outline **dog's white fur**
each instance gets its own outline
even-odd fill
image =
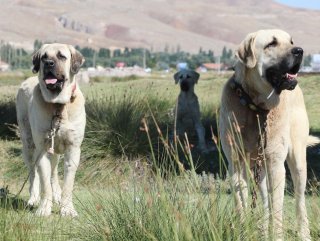
[[[280,30],[261,30],[254,33],[249,34],[240,45],[237,54],[238,59],[235,68],[235,79],[250,96],[255,104],[270,111],[267,118],[267,144],[265,151],[266,162],[262,167],[260,190],[265,211],[264,224],[265,231],[267,232],[269,216],[270,214],[273,225],[273,232],[278,240],[282,240],[283,236],[282,224],[283,218],[283,205],[285,181],[285,170],[284,163],[287,159],[294,184],[296,203],[297,222],[300,236],[304,240],[311,240],[305,203],[305,192],[307,172],[306,163],[306,146],[319,143],[319,139],[309,137],[309,124],[302,92],[298,85],[293,91],[283,90],[280,95],[274,93],[268,98],[273,89],[270,83],[266,81],[265,71],[270,66],[277,63],[289,53],[293,47],[293,43],[289,34]],[[235,193],[237,209],[242,213],[243,209],[247,207],[248,189],[248,181],[250,174],[247,167],[253,167],[257,153],[257,144],[259,136],[256,113],[240,103],[239,98],[230,86],[231,78],[226,84],[222,94],[219,125],[222,146],[229,163],[229,171]],[[236,145],[241,145],[236,137],[238,131],[241,135],[244,154],[237,151]],[[276,38],[276,44],[268,47],[268,43],[272,42]]]
[[[198,137],[199,147],[201,151],[207,151],[205,139],[205,130],[201,122],[200,108],[198,98],[194,91],[194,85],[197,84],[199,78],[199,74],[194,71],[190,70],[181,70],[174,75],[175,83],[181,85],[181,81],[185,81],[189,87],[189,91],[180,91],[178,98],[176,109],[176,131],[178,136],[183,137],[185,132],[191,131],[195,129]]]
[[[40,216],[46,216],[51,215],[52,201],[59,203],[61,207],[61,215],[77,216],[77,212],[74,208],[72,200],[72,192],[74,184],[74,179],[80,158],[80,147],[83,140],[86,120],[84,104],[85,100],[75,80],[74,76],[78,71],[84,60],[81,54],[71,46],[62,44],[46,44],[39,50],[35,54],[33,58],[34,72],[39,72],[38,77],[32,77],[24,81],[18,91],[16,104],[17,112],[17,117],[23,145],[23,158],[30,171],[30,198],[27,203],[30,205],[36,205],[40,202],[36,214]],[[45,54],[49,58],[55,61],[55,67],[60,75],[64,75],[65,81],[61,92],[52,92],[46,88],[43,73],[44,64],[42,58]],[[54,138],[55,146],[55,153],[52,155],[47,152],[50,145],[50,140],[48,140],[48,134],[51,128],[51,124],[53,116],[56,110],[56,103],[63,104],[61,125]],[[58,165],[60,154],[64,154],[64,184],[61,192],[58,177]],[[66,59],[59,59],[56,54],[63,55]]]

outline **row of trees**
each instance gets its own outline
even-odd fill
[[[207,63],[209,62],[214,63],[218,61],[218,57],[215,56],[213,51],[211,50],[206,51],[200,48],[198,53],[193,54],[183,51],[179,48],[175,51],[169,52],[167,47],[165,47],[164,51],[154,52],[147,49],[141,48],[134,48],[130,49],[126,47],[122,50],[120,49],[116,49],[112,51],[106,48],[101,48],[97,51],[91,48],[87,47],[82,48],[78,46],[75,47],[83,54],[86,59],[85,67],[87,67],[99,65],[104,66],[114,67],[118,62],[125,62],[128,66],[132,66],[137,65],[143,67],[155,68],[160,69],[164,69],[172,67],[175,67],[177,63],[182,62],[186,62],[190,68],[196,68],[203,63]],[[222,51],[222,55],[220,57],[220,63],[231,64],[233,59],[233,53],[231,49],[224,47]]]
[[[137,65],[143,67],[162,69],[175,68],[177,63],[182,62],[186,62],[190,68],[194,69],[204,63],[214,63],[218,62],[223,63],[232,67],[234,59],[232,50],[225,47],[222,50],[221,56],[216,56],[212,50],[204,50],[200,48],[197,54],[192,54],[181,50],[179,46],[176,49],[169,52],[168,46],[164,47],[164,51],[154,52],[150,50],[142,48],[128,48],[111,50],[106,48],[100,48],[98,51],[92,48],[76,46],[76,48],[82,53],[86,60],[84,67],[90,67],[100,65],[106,67],[115,67],[117,62],[124,62],[128,66],[132,66]],[[32,53],[28,52],[21,48],[15,48],[11,45],[0,41],[0,60],[1,60],[10,64],[11,69],[30,69],[32,64],[31,57]],[[40,40],[34,40],[34,51],[38,50],[43,44]],[[305,61],[307,65],[310,60],[310,56],[306,56]]]
[[[86,60],[84,67],[90,67],[100,65],[106,67],[114,67],[119,62],[124,62],[128,66],[132,66],[137,65],[143,67],[155,68],[159,69],[174,68],[178,62],[186,62],[190,68],[196,68],[203,63],[220,61],[221,63],[230,64],[232,61],[233,54],[231,49],[223,48],[221,57],[217,58],[212,50],[204,50],[200,48],[197,54],[192,54],[181,50],[179,46],[175,50],[169,51],[168,46],[165,46],[164,51],[154,52],[150,50],[142,48],[128,48],[111,50],[106,48],[101,48],[98,50],[89,47],[85,47],[75,46],[84,56]],[[0,60],[9,64],[10,64],[11,69],[30,69],[32,64],[31,58],[32,53],[20,48],[16,48],[9,44],[2,41],[0,43]],[[34,42],[34,52],[42,46],[43,42],[36,40]]]

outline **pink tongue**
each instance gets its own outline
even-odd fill
[[[296,78],[297,76],[297,74],[291,74],[287,73],[286,76],[287,79],[291,80]]]
[[[45,79],[45,83],[48,84],[55,84],[57,81],[57,79]]]

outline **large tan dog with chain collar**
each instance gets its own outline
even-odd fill
[[[306,146],[320,142],[317,138],[309,137],[309,125],[302,92],[297,83],[296,77],[299,70],[303,55],[303,49],[295,46],[290,35],[282,30],[261,30],[247,36],[241,43],[237,52],[237,62],[235,68],[235,74],[226,84],[223,91],[221,103],[219,126],[222,146],[229,163],[229,170],[235,194],[237,208],[240,212],[247,207],[248,187],[248,180],[252,174],[250,170],[254,167],[260,166],[258,176],[261,194],[266,215],[264,224],[265,230],[268,230],[268,218],[271,213],[272,226],[274,234],[279,241],[283,238],[282,224],[283,220],[283,205],[285,181],[285,171],[284,162],[287,161],[294,183],[296,203],[297,222],[300,235],[303,240],[311,240],[305,203],[305,192],[307,172],[306,165]],[[258,123],[259,116],[260,126]]]
[[[28,202],[29,205],[36,205],[40,202],[36,214],[40,216],[50,216],[53,200],[61,205],[61,216],[76,216],[77,212],[74,208],[72,200],[72,193],[75,175],[80,159],[80,147],[83,140],[86,120],[84,102],[84,98],[75,80],[75,75],[84,62],[83,56],[71,46],[62,44],[45,44],[33,55],[33,72],[38,73],[38,77],[32,77],[23,82],[18,92],[16,105],[17,109],[17,117],[23,145],[23,158],[30,171],[30,198]],[[64,182],[62,192],[59,185],[57,168],[60,154],[64,154]],[[41,195],[39,188],[41,186]]]

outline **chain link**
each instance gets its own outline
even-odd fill
[[[258,122],[259,126],[259,131],[258,152],[258,156],[255,161],[254,168],[254,184],[252,194],[252,201],[251,208],[255,208],[256,207],[257,199],[257,193],[256,188],[260,185],[261,179],[262,164],[265,162],[265,155],[264,151],[266,147],[267,143],[267,138],[266,134],[267,128],[267,114],[263,114],[265,115],[257,115]]]

